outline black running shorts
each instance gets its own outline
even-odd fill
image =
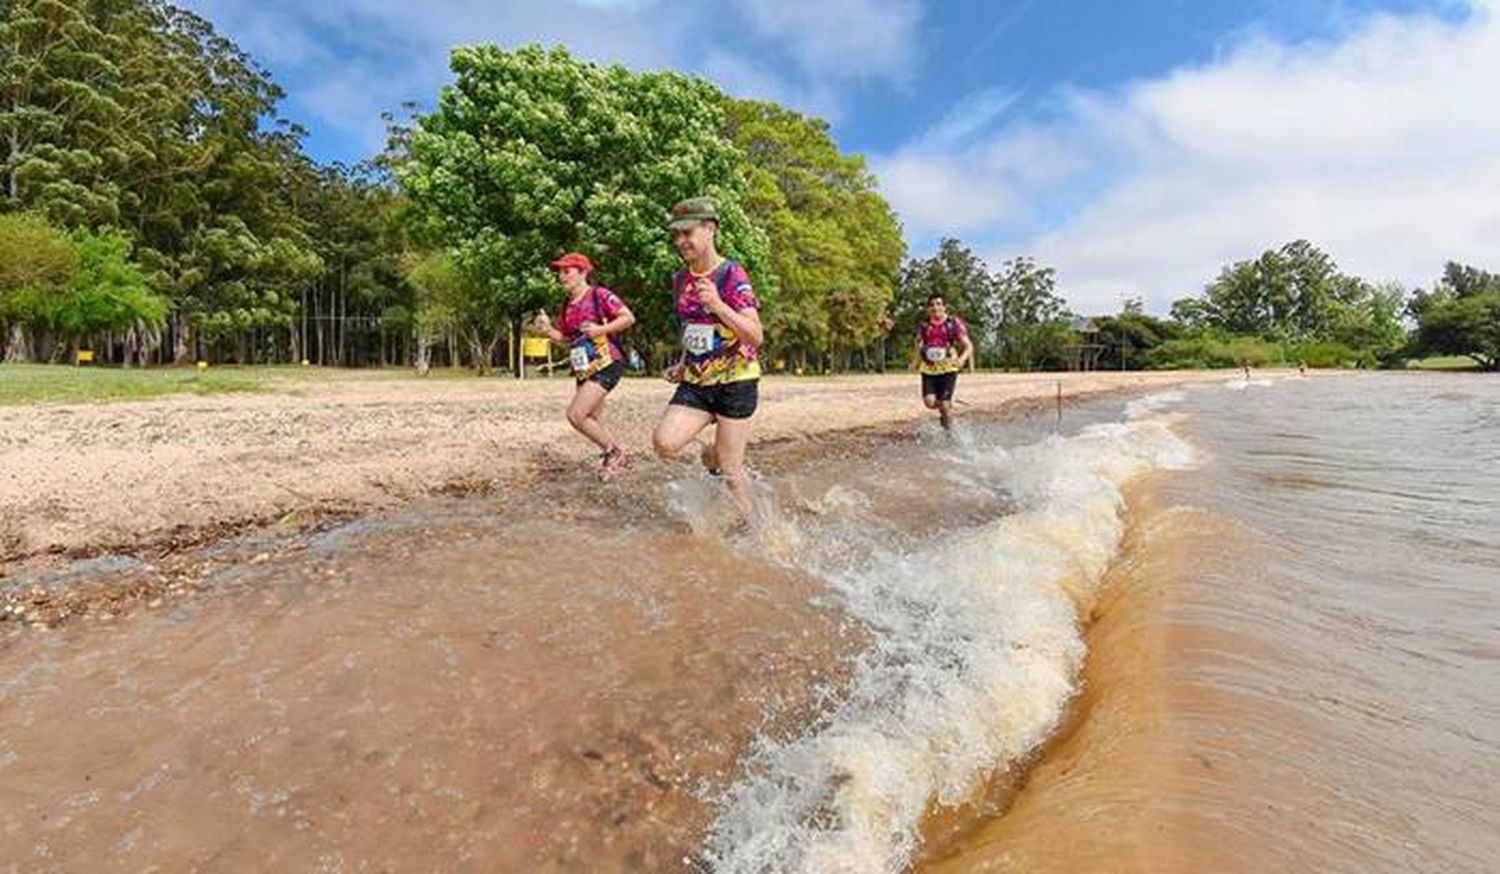
[[[921,374],[922,396],[935,396],[940,401],[951,401],[955,390],[958,372],[952,372],[943,374]]]
[[[615,361],[587,378],[575,379],[576,384],[580,386],[587,381],[595,382],[602,386],[606,392],[613,390],[625,373],[625,364],[620,361]]]
[[[752,379],[714,385],[702,386],[684,382],[679,385],[669,404],[701,410],[726,419],[745,419],[753,416],[758,404],[758,380]]]

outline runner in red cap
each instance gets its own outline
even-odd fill
[[[600,477],[609,480],[629,469],[629,457],[603,424],[608,393],[618,384],[625,371],[625,358],[616,337],[635,323],[635,317],[618,296],[605,287],[592,283],[593,264],[585,255],[571,251],[550,264],[568,296],[554,328],[546,313],[539,313],[533,325],[536,332],[567,348],[576,386],[575,394],[567,409],[567,419],[574,428],[598,446],[603,454]]]

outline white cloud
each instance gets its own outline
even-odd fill
[[[754,28],[789,51],[804,69],[822,80],[886,79],[901,80],[911,73],[918,54],[918,29],[922,16],[921,4],[912,0],[738,0]]]
[[[740,55],[714,50],[706,55],[701,65],[701,72],[728,93],[737,97],[776,102],[804,113],[820,117],[832,123],[838,122],[843,110],[838,92],[829,85],[818,83],[802,85],[776,75],[764,67],[756,66]]]
[[[776,100],[804,112],[836,118],[842,107],[841,83],[878,79],[896,80],[908,74],[915,60],[920,9],[916,0],[827,0],[821,3],[792,3],[781,0],[737,0],[737,10],[749,27],[726,28],[724,10],[689,0],[575,0],[542,4],[520,0],[451,0],[413,5],[407,0],[340,0],[334,3],[305,3],[300,0],[183,0],[263,63],[289,91],[285,113],[315,128],[328,127],[355,139],[372,152],[384,141],[380,113],[412,99],[429,105],[448,76],[446,59],[452,46],[490,42],[509,47],[530,43],[563,44],[579,57],[641,69],[670,68],[705,74],[733,93]],[[777,66],[767,62],[768,52],[793,62]]]
[[[327,126],[357,140],[373,153],[383,142],[382,110],[395,110],[406,100],[430,105],[448,76],[448,53],[454,46],[490,42],[509,47],[530,43],[565,44],[575,55],[607,63],[621,63],[638,68],[677,66],[678,46],[692,25],[684,3],[653,3],[628,0],[589,0],[573,3],[536,4],[522,0],[462,0],[414,5],[402,0],[342,0],[336,3],[304,3],[299,0],[263,0],[254,4],[222,0],[187,0],[186,5],[203,15],[267,67],[290,94],[283,112],[314,127]]]
[[[1467,21],[1458,25],[1424,17],[1372,17],[1339,42],[1291,47],[1260,39],[1233,48],[1218,62],[1127,86],[1119,91],[1068,96],[1063,120],[1044,128],[1016,123],[991,129],[991,140],[949,145],[923,138],[878,163],[887,192],[914,234],[963,233],[1002,240],[984,248],[992,263],[1024,252],[1058,268],[1060,286],[1077,310],[1114,311],[1123,296],[1142,296],[1153,310],[1164,311],[1172,299],[1199,291],[1223,264],[1293,239],[1306,237],[1333,255],[1345,270],[1374,279],[1430,284],[1450,257],[1496,267],[1500,229],[1500,104],[1490,96],[1491,84],[1500,80],[1500,27],[1486,8],[1476,7]],[[1070,198],[1081,201],[1059,224],[1040,234],[1007,233],[1003,224]]]
[[[1025,220],[1033,198],[1072,179],[1085,169],[1085,155],[1077,142],[1054,128],[1024,123],[1001,124],[1019,94],[989,90],[962,101],[938,124],[889,156],[876,156],[871,162],[885,194],[897,208],[910,231],[918,236],[936,233],[963,235]]]

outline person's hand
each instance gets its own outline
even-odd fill
[[[590,322],[584,324],[580,330],[583,335],[591,339],[595,339],[602,336],[606,335],[607,332],[605,326]]]
[[[680,383],[682,378],[683,368],[683,364],[680,362],[675,364],[668,366],[663,373],[663,378],[670,383]]]
[[[716,313],[724,304],[713,281],[707,276],[695,277],[694,283],[699,299],[705,309]]]

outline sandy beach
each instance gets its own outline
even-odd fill
[[[593,462],[593,448],[569,428],[562,414],[572,386],[562,379],[519,381],[500,379],[419,379],[362,374],[347,379],[281,382],[266,393],[92,405],[44,405],[0,409],[0,564],[52,554],[85,555],[195,542],[276,520],[304,522],[331,514],[346,516],[387,509],[432,493],[470,493],[529,487]],[[763,470],[774,467],[786,444],[805,445],[848,430],[895,431],[931,415],[919,405],[915,375],[896,375],[764,379],[750,462]],[[1065,401],[1112,390],[1141,390],[1190,381],[1224,381],[1234,376],[1224,372],[964,375],[958,392],[959,414],[992,413],[1019,401],[1052,402],[1060,383]],[[658,380],[632,378],[612,395],[609,419],[644,471],[663,463],[647,457],[650,429],[670,395],[670,387]]]

